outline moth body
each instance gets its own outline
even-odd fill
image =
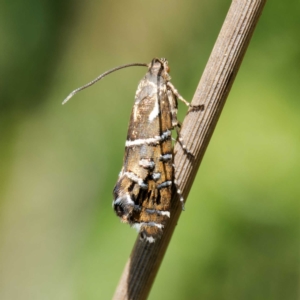
[[[154,58],[150,64],[136,63],[120,66],[105,72],[87,84],[72,91],[63,102],[64,104],[80,91],[87,88],[111,73],[121,69],[133,66],[148,66],[148,71],[139,84],[136,92],[134,105],[131,114],[125,147],[123,165],[113,192],[114,197],[113,208],[123,223],[127,223],[138,230],[141,239],[151,243],[161,236],[164,226],[170,215],[170,210],[173,184],[175,185],[183,207],[184,200],[174,177],[173,151],[171,131],[176,128],[179,142],[186,153],[190,154],[179,134],[179,124],[177,120],[177,100],[184,102],[187,106],[192,107],[187,101],[182,98],[170,81],[168,61],[163,58],[159,59]],[[203,109],[203,104],[192,108]]]
[[[167,220],[170,216],[170,210],[172,191],[174,181],[173,152],[171,132],[178,124],[177,119],[177,98],[168,84],[170,80],[168,62],[164,59],[153,59],[148,68],[148,71],[139,84],[136,92],[134,105],[131,114],[125,147],[125,152],[123,166],[113,192],[114,196],[113,206],[116,213],[120,218],[122,222],[127,223],[138,230],[141,238],[150,242],[154,242],[156,238],[160,237],[164,226]]]

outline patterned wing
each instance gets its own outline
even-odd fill
[[[123,167],[114,190],[115,199],[113,203],[115,211],[122,221],[138,229],[140,233],[141,238],[153,243],[156,237],[160,237],[165,221],[170,215],[170,207],[171,193],[173,178],[173,169],[172,142],[171,137],[172,121],[169,98],[168,100],[167,90],[164,78],[154,72],[150,69],[144,78],[140,83],[136,93],[136,98],[131,115],[126,144]]]

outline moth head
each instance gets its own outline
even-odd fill
[[[167,80],[170,80],[169,71],[170,73],[170,67],[169,67],[167,59],[163,58],[154,58],[149,65],[149,70],[153,76],[160,76]]]

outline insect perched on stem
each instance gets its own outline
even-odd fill
[[[171,130],[176,129],[179,141],[186,153],[190,154],[183,142],[179,132],[180,125],[177,119],[177,99],[181,100],[188,106],[196,110],[203,109],[203,106],[192,106],[182,98],[170,81],[168,61],[164,58],[154,58],[150,64],[130,64],[118,67],[104,73],[88,84],[75,90],[64,100],[63,104],[67,102],[73,95],[98,81],[110,73],[123,68],[133,66],[145,66],[149,68],[145,76],[140,82],[137,89],[128,129],[123,166],[113,192],[114,197],[113,208],[123,223],[128,223],[139,231],[140,238],[151,243],[161,236],[163,228],[170,215],[170,210],[173,184],[175,186],[184,210],[184,200],[178,187],[174,175],[173,150]]]

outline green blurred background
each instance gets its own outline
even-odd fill
[[[1,158],[0,181],[0,300],[31,299],[111,299],[137,235],[135,231],[120,223],[111,208],[113,187],[121,167],[128,121],[137,85],[145,72],[146,68],[131,68],[114,73],[95,86],[80,93],[65,106],[60,105],[68,93],[112,67],[131,62],[148,62],[154,57],[167,57],[171,67],[172,82],[188,101],[192,97],[231,2],[222,0],[111,1],[5,0],[0,3],[0,115],[0,148]],[[299,35],[300,23],[300,1],[273,1],[267,3],[192,188],[189,198],[148,299],[299,299],[299,255],[300,141],[299,136],[300,120],[299,85],[300,65]],[[186,109],[182,105],[178,118],[183,119]]]

